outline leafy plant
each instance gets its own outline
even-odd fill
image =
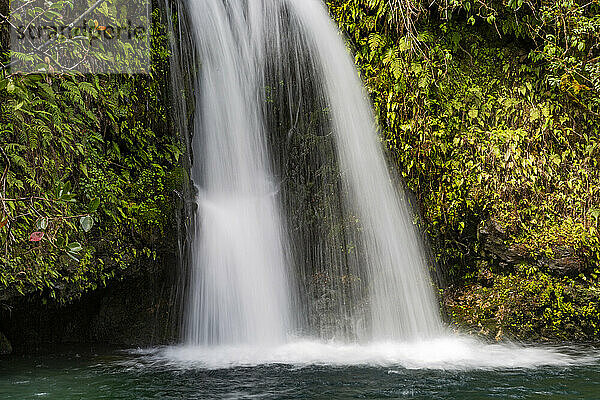
[[[139,260],[156,257],[156,248],[174,248],[173,203],[172,192],[181,185],[182,172],[179,161],[182,152],[179,137],[169,127],[167,116],[168,108],[164,101],[167,88],[168,54],[163,17],[158,8],[153,14],[153,70],[147,75],[18,74],[2,71],[0,77],[0,243],[0,301],[20,294],[35,293],[62,301],[69,301],[137,268]]]

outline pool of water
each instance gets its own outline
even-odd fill
[[[429,342],[417,344],[383,343],[365,346],[310,342],[299,342],[273,349],[247,348],[231,348],[193,349],[182,347],[160,348],[146,350],[70,351],[52,355],[0,358],[0,399],[7,399],[259,399],[472,399],[492,398],[507,399],[600,399],[600,363],[597,350],[589,347],[538,347],[479,345],[464,340],[456,342]]]

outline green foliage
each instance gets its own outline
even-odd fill
[[[173,191],[181,186],[182,172],[179,160],[182,153],[181,143],[169,128],[165,99],[168,65],[167,44],[160,14],[155,10],[152,41],[153,69],[149,75],[0,75],[0,276],[0,301],[18,294],[35,292],[63,301],[69,301],[84,292],[105,285],[108,280],[122,275],[148,257],[155,257],[158,247],[173,246],[174,231],[173,220]]]
[[[556,277],[532,267],[520,266],[513,272],[506,274],[493,274],[484,265],[480,270],[481,280],[447,299],[446,307],[453,319],[468,327],[474,332],[500,340],[504,335],[539,340],[557,339],[570,341],[577,340],[587,340],[600,335],[600,286],[596,280],[590,284],[566,277]]]
[[[582,293],[593,294],[594,270],[600,260],[599,220],[600,210],[600,147],[598,71],[600,8],[594,3],[561,2],[538,5],[519,1],[501,2],[461,1],[422,3],[415,1],[354,0],[350,1],[330,0],[328,4],[332,15],[347,36],[370,95],[380,129],[409,187],[416,193],[435,254],[450,284],[472,291],[480,270],[480,260],[494,262],[494,275],[515,277],[515,263],[500,262],[489,250],[489,237],[483,228],[488,225],[498,226],[503,247],[519,250],[520,257],[541,268],[557,288],[568,283],[553,275],[571,274]],[[577,260],[572,270],[559,273],[546,269],[561,248],[568,248]],[[489,291],[501,290],[497,284]]]
[[[10,3],[10,14],[6,21],[14,33],[12,43],[11,55],[16,62],[12,66],[30,72],[69,73],[73,71],[84,71],[88,73],[109,72],[114,73],[147,71],[149,39],[145,28],[148,24],[148,0],[108,0],[100,2],[81,2],[70,0],[57,0],[50,2],[42,0],[3,0],[2,3]],[[4,7],[0,3],[0,18],[5,19]]]

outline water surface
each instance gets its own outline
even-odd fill
[[[462,342],[464,346],[450,349],[447,343],[431,343],[422,347],[397,344],[391,347],[387,345],[349,346],[312,342],[299,342],[268,351],[241,349],[160,348],[148,350],[65,353],[47,356],[0,358],[0,393],[2,399],[267,399],[459,399],[463,400],[489,398],[512,399],[600,399],[600,362],[590,355],[596,354],[594,349],[581,347],[566,348],[503,346],[490,347],[486,353],[484,345],[467,350],[468,340]],[[472,353],[460,355],[464,350]]]

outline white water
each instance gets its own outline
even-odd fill
[[[185,345],[160,351],[158,357],[194,367],[211,368],[278,363],[290,364],[371,365],[412,368],[498,368],[572,365],[586,360],[561,353],[561,349],[483,344],[475,340],[451,335],[443,328],[419,237],[414,226],[409,205],[388,172],[369,104],[351,57],[320,0],[188,0],[188,7],[201,66],[198,86],[192,177],[198,188],[196,218],[184,331]],[[286,187],[276,173],[278,155],[273,153],[273,123],[269,123],[267,85],[293,82],[313,82],[305,94],[301,85],[285,91],[290,104],[302,104],[311,93],[327,114],[319,140],[332,137],[339,190],[340,205],[326,209],[326,220],[337,215],[357,221],[358,229],[351,233],[345,224],[343,239],[315,237],[309,228],[292,226],[290,203],[282,201]],[[323,302],[335,313],[348,315],[322,319],[331,324],[346,325],[341,329],[313,329],[311,319],[301,313],[324,309],[302,303]],[[332,283],[342,271],[360,283],[360,289],[344,292],[343,285]],[[301,295],[302,288],[330,295],[319,299]],[[317,340],[301,338],[305,332],[325,336]],[[316,289],[315,275],[330,283]],[[289,130],[287,141],[299,132],[297,127]],[[302,231],[305,238],[300,252],[298,242]],[[322,332],[344,332],[329,337]],[[305,174],[315,172],[306,167]]]
[[[193,149],[196,160],[191,176],[200,188],[197,199],[198,213],[191,264],[191,287],[186,313],[186,342],[192,344],[255,343],[278,343],[284,340],[289,330],[290,315],[288,269],[286,257],[286,242],[272,184],[259,98],[263,85],[261,63],[262,33],[256,26],[263,23],[260,9],[254,6],[248,8],[249,14],[245,14],[241,2],[235,1],[227,8],[221,0],[190,1],[189,7],[202,67],[197,103],[199,111]]]
[[[197,227],[192,262],[193,269],[186,321],[186,340],[188,344],[281,343],[292,330],[294,295],[288,240],[294,240],[286,235],[271,169],[263,111],[266,69],[270,68],[285,74],[287,55],[279,54],[288,48],[311,65],[322,85],[317,95],[328,105],[344,191],[343,201],[356,212],[361,228],[360,241],[355,244],[364,258],[361,268],[368,294],[366,320],[355,336],[362,340],[424,338],[440,333],[441,325],[426,265],[406,201],[393,185],[386,166],[367,99],[349,54],[321,2],[317,0],[267,0],[239,1],[205,0],[189,2],[201,67],[198,100],[200,108],[193,149],[197,160],[192,177],[199,186]]]
[[[412,222],[413,218],[403,194],[393,186],[382,152],[382,144],[378,141],[370,106],[351,58],[321,2],[320,1],[288,1],[306,38],[311,57],[321,72],[325,98],[330,105],[337,148],[349,195],[348,202],[357,210],[363,231],[362,239],[366,256],[364,267],[367,273],[370,302],[370,330],[363,339],[385,340],[396,339],[424,339],[441,333],[441,323],[420,241]]]
[[[244,346],[192,347],[173,347],[151,352],[152,358],[159,363],[170,363],[183,368],[195,368],[214,369],[275,364],[291,365],[301,367],[313,365],[344,366],[356,365],[393,368],[389,373],[394,373],[394,368],[460,370],[483,369],[530,368],[546,366],[562,367],[597,363],[599,358],[597,352],[585,349],[585,357],[570,349],[555,347],[528,347],[512,344],[484,344],[472,338],[456,336],[448,336],[429,340],[409,342],[374,342],[362,345],[356,344],[299,340],[276,346]]]

